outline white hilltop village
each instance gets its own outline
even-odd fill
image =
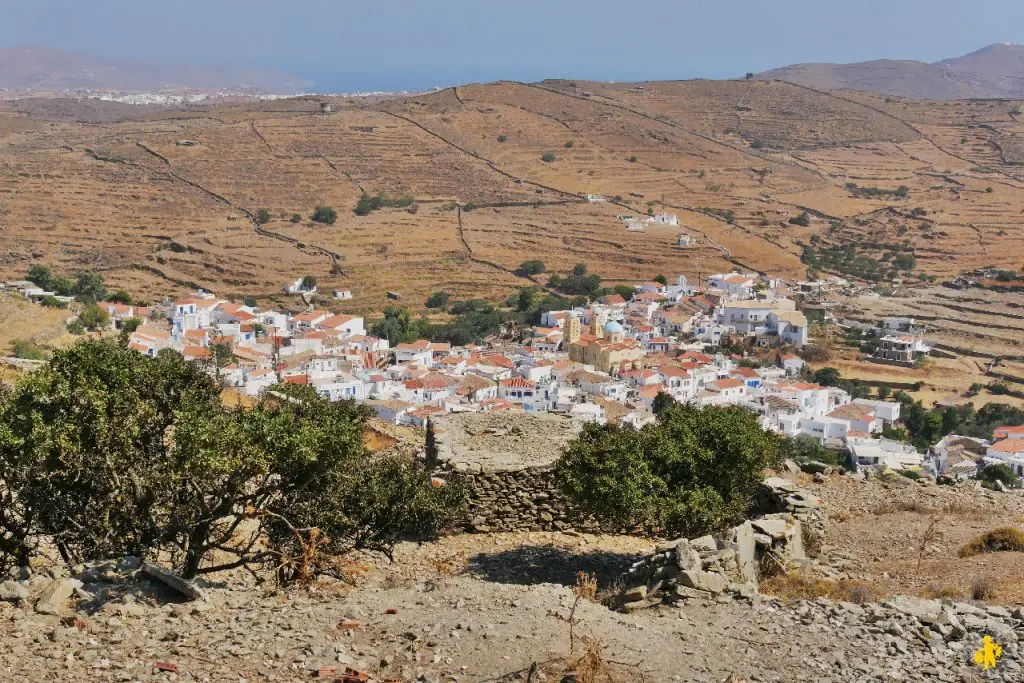
[[[655,420],[654,403],[660,393],[697,406],[739,405],[757,414],[763,428],[789,437],[808,437],[847,456],[849,466],[899,470],[912,469],[966,480],[987,464],[1007,463],[1018,477],[1024,477],[1024,428],[1000,428],[989,441],[949,435],[926,453],[880,434],[900,422],[900,402],[855,398],[841,388],[816,384],[799,352],[810,341],[809,322],[793,295],[847,285],[839,278],[814,282],[787,282],[753,273],[732,272],[710,275],[700,291],[680,275],[674,283],[646,282],[635,285],[631,298],[609,294],[574,309],[548,311],[517,340],[493,336],[476,345],[459,346],[422,339],[395,344],[369,334],[363,317],[314,308],[295,314],[242,305],[203,291],[158,307],[104,303],[114,328],[133,318],[142,321],[128,339],[129,348],[150,357],[171,349],[187,360],[206,363],[226,387],[256,398],[279,382],[309,386],[330,401],[350,399],[368,404],[380,419],[393,424],[425,427],[431,417],[447,413],[516,411],[565,414],[584,422],[627,424],[639,428]],[[924,329],[908,318],[888,318],[881,327],[875,362],[910,366],[931,351]],[[744,338],[761,352],[759,358],[727,352],[722,342]],[[53,295],[24,280],[5,284],[33,300]],[[283,287],[287,293],[308,295],[316,291],[298,280]],[[214,363],[218,349],[230,349],[226,363]],[[334,291],[334,300],[351,300],[351,290]],[[839,326],[859,324],[839,319]]]

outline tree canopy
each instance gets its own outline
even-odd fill
[[[667,534],[695,536],[724,528],[745,518],[764,468],[777,466],[785,452],[783,439],[760,428],[755,415],[740,407],[711,407],[700,409],[683,403],[663,407],[655,422],[638,431],[626,426],[589,424],[567,447],[556,466],[556,478],[562,490],[584,512],[619,525],[641,524],[660,527]]]
[[[337,217],[337,213],[333,208],[325,206],[317,206],[311,216],[311,220],[314,222],[323,224],[332,225],[336,222]]]
[[[28,563],[41,537],[48,536],[68,563],[127,554],[147,557],[159,552],[187,577],[242,564],[273,563],[296,552],[301,539],[292,530],[318,526],[328,540],[321,550],[335,554],[359,547],[387,552],[402,534],[431,533],[461,506],[458,486],[431,488],[428,474],[407,460],[371,457],[361,439],[368,408],[353,402],[328,402],[310,391],[300,397],[276,398],[290,389],[285,386],[250,409],[223,407],[218,385],[199,364],[183,362],[179,354],[163,353],[152,359],[110,341],[86,341],[57,353],[45,367],[25,377],[0,403],[0,567]],[[215,550],[221,565],[211,565]]]

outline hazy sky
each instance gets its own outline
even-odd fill
[[[87,0],[0,0],[0,46],[34,43],[106,56],[176,63],[236,63],[278,69],[313,80],[322,89],[339,90],[416,88],[501,79],[536,80],[549,77],[613,80],[720,78],[805,61],[854,61],[883,57],[932,61],[969,52],[994,42],[1024,42],[1024,3],[1019,0],[647,0],[516,0],[500,3],[489,0]]]

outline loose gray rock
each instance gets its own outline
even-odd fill
[[[182,595],[190,600],[201,600],[204,596],[202,590],[191,582],[181,578],[169,571],[153,564],[145,563],[142,567],[142,573],[150,578],[159,582]]]
[[[64,604],[70,597],[75,590],[82,587],[83,583],[76,579],[65,578],[51,581],[43,590],[36,604],[35,609],[38,613],[44,614],[57,615],[61,612]]]
[[[701,559],[699,553],[693,548],[688,540],[682,539],[675,545],[676,563],[679,569],[684,571],[697,569],[701,569]]]
[[[718,594],[723,592],[728,584],[727,580],[722,574],[693,570],[681,572],[679,579],[681,584],[687,587],[708,592],[714,594]]]
[[[16,581],[6,581],[0,584],[0,600],[18,603],[22,603],[28,600],[29,594],[28,588]]]

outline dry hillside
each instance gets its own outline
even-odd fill
[[[380,310],[386,290],[398,290],[412,306],[442,286],[460,296],[503,297],[528,282],[512,272],[526,258],[541,258],[551,269],[564,270],[581,261],[610,281],[632,281],[659,273],[695,276],[736,266],[791,276],[804,275],[800,243],[898,242],[917,248],[918,271],[943,277],[980,265],[1019,266],[1024,258],[1019,217],[1024,206],[1024,176],[1015,164],[1024,160],[1018,104],[1010,101],[921,102],[855,93],[825,93],[779,82],[667,82],[636,85],[554,81],[537,84],[501,83],[461,87],[399,100],[334,100],[327,116],[313,98],[162,110],[55,99],[12,100],[0,104],[0,278],[20,276],[37,261],[68,271],[88,267],[103,271],[110,282],[150,298],[200,285],[228,295],[276,295],[285,282],[310,273],[326,288],[352,287],[356,310]],[[649,227],[645,233],[628,233],[616,215],[649,210],[677,213],[684,227]],[[418,212],[389,207],[360,218],[351,211],[362,192],[415,197]],[[339,220],[331,227],[307,220],[318,204],[337,208]],[[907,185],[908,195],[852,193],[846,184],[891,191]],[[623,201],[588,205],[580,194],[597,193]],[[697,238],[690,248],[674,246],[680,230]],[[810,226],[791,225],[787,220],[807,210]],[[257,227],[255,211],[266,207],[273,219]]]

